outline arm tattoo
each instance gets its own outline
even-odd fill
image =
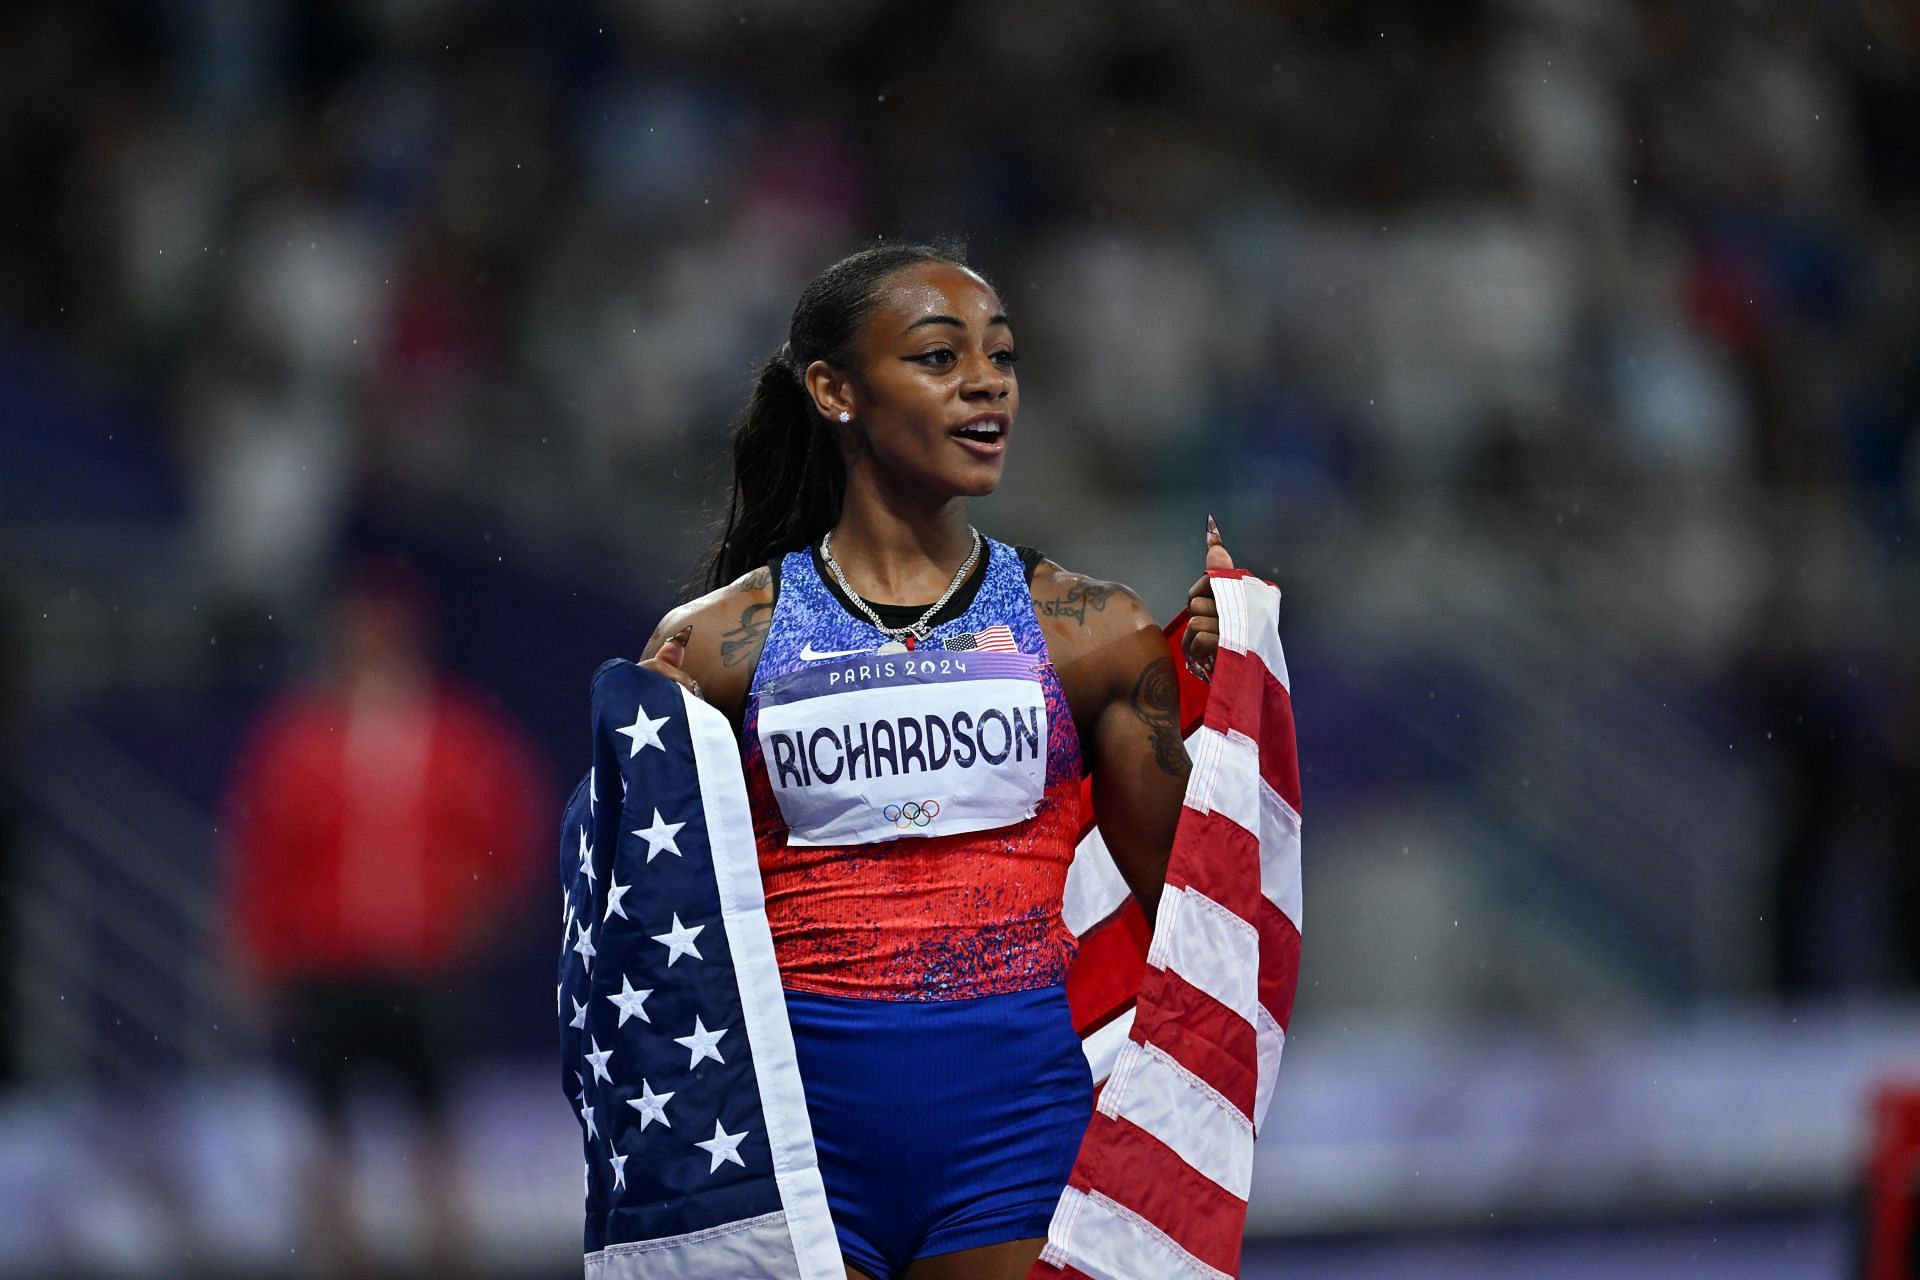
[[[752,571],[737,584],[736,590],[744,593],[765,590],[771,587],[772,581],[771,573],[768,567],[762,566]]]
[[[1083,580],[1073,583],[1062,597],[1034,601],[1036,611],[1044,617],[1070,617],[1085,626],[1087,610],[1103,611],[1108,599],[1117,589],[1113,586]]]
[[[1179,702],[1170,656],[1153,659],[1143,670],[1130,695],[1130,706],[1134,715],[1149,728],[1155,762],[1168,776],[1183,777],[1189,772],[1190,763],[1178,728]]]
[[[723,633],[720,653],[722,664],[729,667],[735,666],[757,652],[770,628],[774,608],[772,604],[756,602],[747,606],[741,613],[739,625]]]

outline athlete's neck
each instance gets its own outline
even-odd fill
[[[936,600],[947,588],[972,549],[972,534],[963,500],[955,497],[935,508],[892,501],[850,486],[832,537],[831,552],[856,593],[874,603],[923,604]]]

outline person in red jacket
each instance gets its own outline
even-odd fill
[[[229,959],[243,990],[255,999],[319,1113],[322,1143],[308,1180],[308,1227],[321,1275],[366,1275],[366,1248],[354,1224],[344,1105],[361,1068],[379,1068],[400,1084],[419,1121],[414,1158],[432,1276],[466,1275],[458,1176],[444,1104],[469,1014],[462,1004],[464,982],[537,870],[540,822],[548,798],[543,771],[521,731],[478,695],[434,669],[427,598],[410,574],[388,564],[356,575],[337,605],[330,664],[319,678],[272,701],[254,725],[234,767],[227,795]]]

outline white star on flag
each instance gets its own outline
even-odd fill
[[[603,918],[603,923],[610,919],[615,913],[624,919],[628,918],[621,901],[625,893],[631,889],[631,885],[621,885],[610,876],[610,883],[608,893],[607,910]]]
[[[746,1164],[736,1149],[749,1131],[745,1130],[735,1134],[727,1134],[720,1121],[716,1118],[714,1138],[694,1143],[711,1154],[710,1174],[717,1171],[721,1163],[730,1161],[744,1168]]]
[[[647,717],[643,708],[637,708],[635,724],[616,730],[632,740],[630,758],[638,755],[641,750],[647,747],[660,748],[664,753],[664,744],[659,734],[659,727],[668,722],[668,717],[653,719]]]
[[[597,1043],[597,1038],[592,1038],[593,1051],[585,1054],[585,1058],[592,1068],[595,1081],[605,1080],[608,1084],[614,1083],[606,1065],[612,1055],[613,1049],[601,1050]]]
[[[651,1089],[649,1081],[642,1079],[642,1097],[627,1100],[627,1105],[640,1112],[640,1128],[643,1133],[650,1123],[657,1121],[665,1127],[672,1127],[665,1113],[664,1104],[673,1098],[674,1092],[656,1093]]]
[[[587,830],[584,826],[580,830],[579,843],[580,872],[586,877],[590,884],[596,882],[596,877],[592,863],[592,849],[587,837]]]
[[[629,1157],[624,1154],[610,1155],[610,1161],[614,1174],[614,1180],[613,1189],[616,1191],[624,1189],[624,1164]]]
[[[689,1049],[691,1054],[688,1070],[693,1070],[705,1057],[724,1064],[725,1061],[716,1048],[718,1042],[727,1032],[727,1027],[709,1031],[705,1028],[700,1017],[696,1015],[695,1027],[688,1036],[675,1038],[675,1042]]]
[[[594,1116],[594,1107],[585,1105],[581,1110],[589,1139],[598,1137]]]
[[[590,767],[587,794],[589,802],[589,816],[593,816],[597,797],[597,767]]]
[[[693,941],[703,929],[705,925],[688,928],[682,925],[675,912],[672,917],[672,928],[667,934],[651,936],[653,940],[667,946],[669,950],[667,962],[669,968],[681,954],[691,954],[694,958],[705,959]]]
[[[574,1015],[569,1025],[575,1029],[585,1029],[586,1013],[587,1006],[583,1003],[576,1000],[572,1002],[576,1005]]]
[[[646,840],[648,844],[647,860],[649,864],[663,849],[681,857],[675,838],[686,823],[665,823],[657,807],[653,812],[652,825],[647,828],[634,830],[631,834]]]
[[[605,997],[621,1011],[617,1026],[623,1026],[630,1016],[636,1016],[645,1022],[651,1022],[650,1016],[645,1012],[644,1003],[653,992],[651,988],[637,990],[631,987],[629,980],[623,973],[621,980],[622,990],[618,993],[610,993]]]
[[[584,1078],[580,1072],[576,1071],[573,1073],[580,1090],[575,1099],[578,1106],[584,1106],[586,1101],[586,1086]]]
[[[580,933],[571,949],[582,956],[583,967],[590,968],[592,958],[597,952],[591,941],[591,926],[579,925]]]

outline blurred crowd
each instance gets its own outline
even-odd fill
[[[0,18],[0,342],[108,384],[148,407],[188,485],[195,573],[231,619],[310,614],[349,520],[367,506],[596,558],[658,583],[695,562],[749,368],[779,343],[797,290],[822,263],[872,238],[960,234],[1009,304],[1028,380],[1017,466],[998,531],[1071,551],[1086,528],[1190,525],[1224,487],[1223,525],[1327,625],[1364,645],[1475,643],[1463,594],[1520,600],[1626,666],[1695,690],[1767,783],[1782,922],[1774,978],[1787,989],[1914,982],[1920,702],[1914,539],[1920,474],[1920,7],[1904,0],[1184,2],[1054,5],[991,0],[940,13],[865,0],[659,0],[21,3]],[[1198,531],[1137,568],[1138,586],[1190,579]]]
[[[342,1112],[348,1060],[386,1066],[419,1123],[413,1227],[457,1274],[458,1188],[437,1184],[447,1109],[485,1054],[550,1043],[549,785],[576,763],[588,673],[640,639],[695,569],[726,477],[725,430],[813,272],[873,238],[958,238],[1009,304],[1025,384],[1011,467],[981,527],[1137,588],[1164,616],[1198,570],[1202,513],[1215,511],[1240,561],[1284,585],[1307,796],[1310,928],[1301,1048],[1373,1013],[1461,1029],[1483,1014],[1561,1028],[1597,1012],[1693,1012],[1759,992],[1847,1004],[1920,988],[1920,0],[1119,0],[1098,6],[987,0],[943,11],[864,0],[12,0],[0,8],[0,989],[0,1076],[120,1099],[267,1049],[324,1117],[300,1186],[312,1251],[356,1267]],[[82,1205],[138,1161],[102,1137],[63,1182],[13,1142],[0,1190],[33,1258],[31,1203]],[[1399,1110],[1362,1085],[1350,1103],[1368,1154],[1401,1124],[1416,1179],[1444,1105],[1425,1093]],[[340,573],[397,531],[421,579],[382,606]],[[87,1233],[49,1211],[36,1236],[55,1250]],[[1722,1087],[1761,1058],[1736,1039],[1710,1092]],[[1485,1098],[1504,1116],[1525,1082],[1494,1072]],[[1622,1120],[1579,1085],[1577,1108],[1611,1136]],[[442,604],[431,647],[407,599]],[[515,1191],[526,1158],[497,1111]],[[527,1129],[551,1134],[545,1076]]]

